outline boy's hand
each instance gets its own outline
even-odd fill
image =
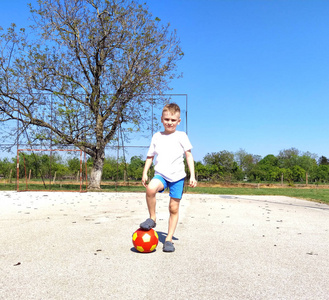
[[[197,186],[197,182],[195,178],[191,178],[190,177],[189,186],[193,188]]]
[[[147,175],[143,175],[142,178],[142,183],[144,187],[147,187],[148,176]]]

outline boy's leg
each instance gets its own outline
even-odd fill
[[[156,196],[157,192],[162,191],[164,188],[164,186],[160,179],[153,178],[148,185],[146,189],[146,200],[150,217],[155,223],[156,219]]]
[[[170,241],[171,242],[175,231],[177,226],[179,215],[179,211],[180,199],[172,198],[170,198],[169,209],[170,214],[168,228],[168,234],[166,238],[166,241]]]
[[[169,184],[170,192],[170,197],[169,210],[170,214],[168,228],[168,234],[166,238],[166,241],[171,242],[175,231],[177,226],[179,215],[179,211],[180,199],[182,198],[184,185],[184,178],[180,180]]]

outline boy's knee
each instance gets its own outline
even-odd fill
[[[148,186],[146,189],[146,193],[148,196],[152,196],[156,194],[156,190],[153,188]]]
[[[179,210],[179,208],[180,200],[178,199],[171,199],[169,206],[169,212],[172,214],[177,214]]]
[[[146,194],[149,196],[155,196],[157,194],[158,190],[159,189],[155,186],[151,186],[149,185],[146,189]]]
[[[164,187],[161,181],[157,179],[152,179],[150,183],[148,185],[146,189],[146,194],[150,196],[153,196],[158,192],[164,189]]]

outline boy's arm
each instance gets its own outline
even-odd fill
[[[142,183],[144,187],[147,187],[148,175],[147,176],[148,171],[152,164],[153,160],[154,157],[152,156],[148,156],[145,162],[142,178]]]
[[[193,156],[191,152],[191,150],[189,150],[185,152],[186,160],[189,168],[190,174],[189,186],[191,187],[195,187],[197,186],[197,182],[195,178],[194,161]]]

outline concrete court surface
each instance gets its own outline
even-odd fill
[[[159,195],[157,205],[157,231],[159,235],[159,244],[155,252],[148,254],[139,253],[134,250],[131,238],[132,234],[147,216],[144,193],[104,193],[16,192],[0,192],[0,299],[200,299],[329,299],[329,206],[287,197],[269,196],[241,196],[184,194],[181,204],[180,218],[174,241],[176,249],[175,253],[163,253],[162,248],[168,223],[168,194]]]

